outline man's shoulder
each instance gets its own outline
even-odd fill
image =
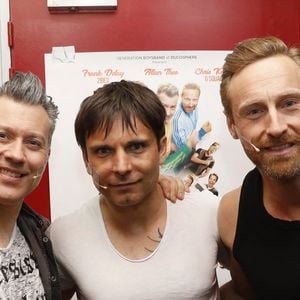
[[[35,227],[36,226],[40,228],[44,231],[49,227],[50,221],[45,217],[40,214],[34,210],[28,205],[25,203],[23,203],[22,206],[18,219],[18,225],[22,227],[26,225],[27,226],[31,226],[28,224],[33,224],[31,225]]]
[[[63,232],[67,235],[69,231],[73,232],[82,228],[90,221],[93,219],[93,214],[97,213],[97,206],[99,202],[97,198],[90,199],[80,207],[72,212],[63,216],[59,217],[52,222],[49,229],[52,235],[60,234]]]
[[[169,207],[171,206],[170,213],[170,220],[174,220],[172,222],[173,226],[183,228],[188,232],[190,230],[201,240],[199,236],[204,234],[205,231],[205,236],[211,238],[216,242],[218,238],[217,225],[217,210],[219,199],[209,191],[205,191],[201,192],[197,191],[192,191],[188,193],[185,193],[185,197],[182,201],[178,201],[174,204],[170,202]]]
[[[185,195],[184,199],[181,204],[183,206],[188,210],[197,211],[197,212],[202,214],[207,213],[216,214],[218,208],[219,202],[219,198],[207,190],[202,190],[204,191],[200,192],[197,190],[192,190],[191,192],[187,193],[185,193]]]
[[[218,210],[218,225],[220,237],[223,242],[227,248],[231,249],[234,241],[235,234],[238,215],[241,187],[233,190],[227,193],[222,197]]]
[[[187,116],[187,115],[184,110],[180,107],[179,107],[175,113],[173,117],[173,124],[175,119],[176,120],[178,121],[178,119],[186,118]]]
[[[237,208],[239,201],[241,191],[241,187],[239,187],[235,189],[230,191],[223,195],[220,202],[220,207],[219,209],[225,212],[227,212],[227,210],[231,210]]]
[[[206,150],[202,148],[198,148],[194,151],[198,154],[201,154],[206,152]]]

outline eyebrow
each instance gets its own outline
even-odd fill
[[[141,137],[142,138],[135,138],[126,142],[125,146],[126,146],[138,143],[147,143],[149,142],[149,138],[145,138]],[[113,148],[113,146],[111,144],[104,142],[103,143],[100,141],[96,142],[88,148],[92,149],[101,147],[108,148]]]
[[[40,140],[44,143],[46,143],[47,139],[42,135],[35,132],[30,132],[26,133],[25,131],[25,137],[28,138],[36,138]],[[4,130],[10,133],[15,134],[16,130],[15,130],[11,127],[3,125],[0,122],[0,130]]]
[[[300,98],[300,89],[293,88],[285,90],[281,93],[276,95],[276,99],[283,99],[287,97],[291,97]],[[241,109],[257,104],[259,104],[264,101],[265,97],[261,98],[261,96],[257,96],[257,98],[254,94],[252,97],[246,98],[245,99],[241,105],[240,108]]]
[[[44,143],[45,143],[49,140],[47,139],[45,139],[44,136],[34,133],[30,134],[26,137],[29,138],[35,138],[40,140]]]
[[[135,144],[139,143],[143,143],[144,144],[149,143],[149,139],[147,138],[137,138],[132,140],[131,140],[126,144],[129,145]]]
[[[293,97],[300,97],[300,89],[291,89],[289,90],[288,90],[278,95],[278,98]]]

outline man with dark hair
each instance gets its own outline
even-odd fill
[[[215,185],[218,180],[218,175],[215,173],[210,173],[207,184],[205,184],[203,185],[202,183],[198,182],[195,184],[195,188],[201,192],[206,189],[208,190],[216,196],[220,195],[219,194],[218,190],[215,187]]]
[[[71,214],[54,221],[50,228],[50,236],[53,242],[56,258],[61,270],[62,287],[65,296],[70,298],[76,290],[78,299],[159,299],[218,299],[218,292],[216,274],[217,242],[218,238],[216,220],[217,202],[211,192],[203,193],[199,202],[199,195],[186,194],[184,201],[173,204],[166,200],[158,183],[159,170],[166,154],[166,142],[164,124],[166,112],[156,94],[146,87],[136,83],[123,80],[105,85],[82,102],[74,124],[77,141],[81,148],[86,168],[100,194],[86,203],[83,207]]]
[[[209,183],[205,184],[206,188],[216,196],[220,195],[219,194],[218,190],[215,188],[215,184],[217,183],[219,177],[218,176],[216,173],[210,173],[209,177],[208,178],[208,182]]]
[[[284,42],[274,37],[248,39],[238,44],[232,53],[227,56],[224,65],[221,86],[221,96],[225,111],[228,127],[233,138],[240,140],[246,154],[256,167],[247,174],[241,187],[226,194],[221,201],[218,220],[220,236],[229,254],[228,266],[230,269],[233,281],[227,284],[224,290],[230,292],[232,287],[240,295],[248,299],[299,299],[300,289],[299,283],[300,271],[300,261],[299,257],[300,245],[300,84],[300,48],[288,48]],[[231,294],[228,299],[233,299]]]
[[[51,98],[47,97],[39,79],[31,73],[16,73],[11,80],[5,83],[0,89],[0,299],[38,299],[57,300],[61,299],[57,271],[50,241],[44,233],[49,224],[48,220],[39,215],[23,202],[24,198],[34,190],[39,183],[46,166],[50,152],[51,137],[55,127],[58,111]]]

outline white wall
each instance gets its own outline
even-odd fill
[[[3,83],[9,79],[9,69],[11,64],[10,51],[9,47],[8,46],[7,23],[9,20],[9,0],[1,0],[0,3],[0,83],[2,86],[2,82]]]

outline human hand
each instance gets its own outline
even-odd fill
[[[183,180],[179,178],[160,174],[158,182],[162,189],[165,198],[174,203],[178,200],[183,200],[185,191],[185,186]]]
[[[200,127],[204,130],[205,130],[206,133],[208,133],[212,130],[212,126],[210,122],[211,121],[207,121]]]
[[[205,164],[208,166],[211,164],[212,160],[205,160]]]

